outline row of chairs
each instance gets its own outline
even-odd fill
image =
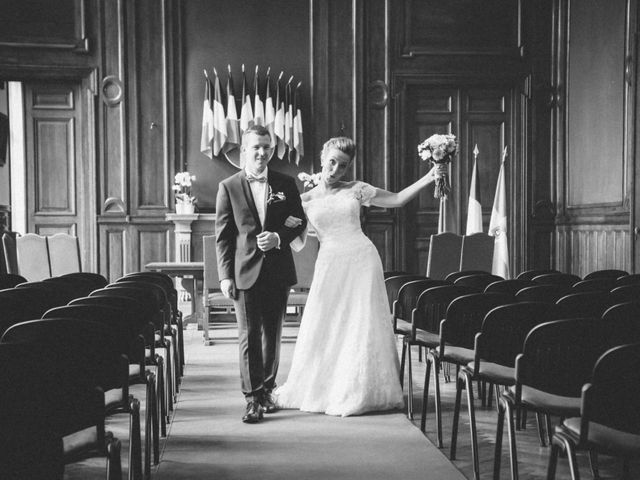
[[[438,373],[443,362],[453,364],[462,372],[458,375],[451,453],[451,459],[455,458],[457,427],[462,389],[466,387],[472,437],[472,450],[476,479],[479,474],[473,403],[472,380],[481,380],[499,385],[514,385],[513,363],[522,349],[525,338],[532,328],[543,322],[577,315],[570,301],[564,307],[550,302],[515,302],[514,294],[508,291],[495,292],[477,293],[477,286],[459,285],[455,274],[452,280],[456,283],[406,276],[404,284],[401,277],[392,274],[386,279],[390,300],[396,298],[393,302],[394,319],[396,332],[404,336],[401,372],[404,372],[405,359],[408,353],[409,370],[408,413],[412,416],[411,345],[426,347],[429,353],[426,373],[421,428],[425,429],[427,400],[430,372],[433,365],[438,437],[438,446],[442,447],[442,435]],[[615,316],[618,322],[607,323],[595,337],[602,346],[611,346],[636,337],[640,342],[640,323],[631,321],[636,307],[631,303],[626,306],[614,307],[608,318]],[[593,353],[603,353],[603,348],[591,350],[592,356],[584,358],[594,360]],[[585,361],[582,366],[589,371],[594,362]],[[496,449],[496,467],[495,472],[499,472],[499,454]],[[585,376],[576,375],[572,378],[585,380]],[[480,364],[481,355],[489,356]],[[600,311],[592,310],[590,314],[599,315]],[[579,293],[578,298],[591,294]],[[583,319],[578,319],[579,325],[585,323]],[[410,310],[411,322],[406,319]],[[511,448],[513,459],[516,449]],[[514,478],[518,477],[516,468]]]
[[[159,462],[159,434],[165,435],[169,412],[173,405],[183,367],[183,350],[179,348],[180,316],[172,307],[178,303],[171,278],[161,274],[145,272],[130,274],[109,285],[103,277],[94,274],[80,273],[51,278],[41,282],[28,282],[0,292],[0,303],[4,311],[1,317],[2,338],[1,343],[21,344],[29,352],[38,351],[42,343],[52,353],[45,369],[65,384],[75,384],[75,390],[83,386],[93,390],[97,387],[102,390],[102,416],[88,442],[70,435],[60,434],[58,440],[64,437],[63,449],[55,448],[57,465],[95,449],[108,455],[108,478],[119,478],[120,472],[116,441],[104,431],[104,414],[126,413],[130,415],[129,479],[149,478],[152,449],[154,463]],[[146,386],[146,409],[144,473],[142,463],[139,401],[129,394],[129,386],[140,383]],[[66,432],[75,425],[72,421],[66,430],[55,428],[45,421],[40,431]],[[55,401],[44,406],[43,411],[50,411]],[[22,464],[11,459],[12,470]],[[25,411],[21,405],[11,403],[20,411]],[[46,398],[41,389],[37,398]],[[29,478],[22,471],[17,477]],[[94,409],[93,419],[100,417]],[[30,390],[41,388],[32,384]],[[28,459],[23,468],[29,467]]]

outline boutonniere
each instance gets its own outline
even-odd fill
[[[278,192],[274,193],[270,185],[268,191],[267,205],[269,205],[272,203],[276,203],[281,202],[286,200],[286,195],[282,192]]]

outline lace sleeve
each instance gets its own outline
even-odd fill
[[[376,188],[369,184],[364,182],[358,182],[354,188],[356,198],[359,200],[362,206],[370,206],[371,200],[375,197],[376,193]]]

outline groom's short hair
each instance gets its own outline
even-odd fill
[[[254,134],[258,136],[267,136],[271,139],[271,134],[267,128],[261,125],[252,125],[243,132],[242,139],[244,140],[245,137],[250,134]]]

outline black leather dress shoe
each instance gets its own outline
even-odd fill
[[[263,418],[263,414],[264,410],[260,403],[255,401],[247,403],[245,414],[242,418],[243,423],[257,423]]]
[[[265,413],[269,414],[274,413],[279,410],[279,409],[273,396],[271,393],[268,393],[263,396],[261,404],[264,409]]]

